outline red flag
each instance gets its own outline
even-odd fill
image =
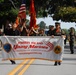
[[[36,14],[34,5],[34,1],[32,0],[31,0],[30,9],[30,28],[34,27],[35,29],[36,25]]]
[[[20,7],[18,15],[16,21],[17,27],[18,25],[20,20],[21,22],[22,19],[26,19],[26,7],[25,0],[22,0],[22,3]]]

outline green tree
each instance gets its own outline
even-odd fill
[[[47,17],[47,15],[50,15],[53,19],[54,20],[58,20],[56,21],[61,20],[65,22],[76,22],[76,0],[34,0],[36,12],[37,13],[37,17]],[[29,10],[30,2],[30,0],[27,0],[26,5],[28,10]],[[67,12],[68,12],[68,13],[67,14]]]
[[[0,23],[1,25],[0,26],[5,23],[6,20],[9,20],[14,22],[14,21],[16,18],[18,13],[18,9],[14,8],[14,5],[9,1],[11,0],[0,0]],[[14,1],[15,1],[16,0],[14,0]]]
[[[58,20],[56,21],[60,20],[66,22],[76,22],[76,0],[34,0],[35,8],[37,17],[47,17],[49,14],[53,19],[54,20]],[[21,4],[22,0],[17,0],[19,1],[16,0],[0,0],[0,24],[4,23],[4,22],[6,19],[15,20],[15,18],[16,18]],[[30,2],[30,0],[26,0],[26,8],[27,12],[25,13],[29,14]],[[14,2],[12,3],[11,1],[12,1]]]

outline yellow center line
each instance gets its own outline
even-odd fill
[[[23,74],[30,66],[34,61],[36,59],[31,59],[30,61],[23,69],[18,75],[23,75]]]
[[[8,74],[9,75],[14,75],[23,65],[27,63],[28,60],[29,62],[29,59],[27,59],[25,60],[21,63]]]

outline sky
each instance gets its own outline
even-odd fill
[[[54,20],[52,18],[48,16],[49,17],[43,18],[37,18],[36,20],[37,22],[35,23],[39,24],[42,20],[43,21],[46,23],[46,26],[52,25],[56,25],[55,24],[56,21],[52,21]],[[69,29],[70,27],[74,27],[76,30],[76,23],[72,22],[74,23],[69,22],[65,22],[57,21],[61,23],[61,28],[64,29]],[[26,18],[30,20],[30,17],[26,16],[28,17]]]

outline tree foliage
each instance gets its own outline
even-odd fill
[[[76,22],[76,7],[59,7],[58,10],[60,11],[56,11],[54,15],[52,16],[54,20],[61,20],[67,22]]]
[[[13,5],[10,1],[11,0],[0,0],[0,24],[4,24],[6,20],[9,20],[14,21],[14,20],[16,17],[18,13],[18,9],[15,9]]]
[[[35,8],[37,17],[47,17],[49,14],[53,19],[54,20],[58,20],[56,21],[60,20],[66,22],[76,22],[76,0],[34,0]],[[14,21],[17,16],[19,10],[22,0],[0,0],[0,25],[2,22],[3,24],[6,19],[10,19],[10,20]],[[30,0],[26,0],[26,6],[27,14],[29,14],[30,2]]]
[[[60,20],[66,22],[76,22],[76,0],[40,0],[36,1],[36,0],[35,1],[36,10],[37,14],[42,14],[43,17],[47,17],[45,16],[50,15],[53,19],[54,20],[58,20],[56,21]],[[39,2],[39,3],[38,4],[38,2]]]

